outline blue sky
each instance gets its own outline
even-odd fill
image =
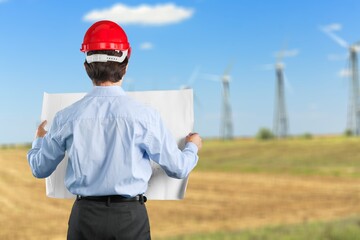
[[[221,75],[232,61],[230,90],[235,136],[254,136],[260,127],[272,128],[275,90],[275,71],[268,65],[276,63],[275,53],[284,48],[292,55],[284,59],[287,80],[286,97],[291,134],[301,134],[307,132],[318,134],[342,133],[346,127],[349,85],[349,80],[340,73],[347,65],[347,51],[322,31],[320,27],[327,27],[350,44],[360,40],[360,1],[354,0],[278,0],[224,0],[220,1],[200,0],[168,1],[100,1],[0,0],[0,84],[0,143],[20,143],[32,141],[40,117],[43,92],[57,93],[64,92],[88,92],[92,86],[83,68],[84,55],[79,51],[85,31],[96,20],[95,15],[109,19],[115,18],[126,31],[133,50],[128,72],[124,80],[124,89],[141,91],[177,89],[188,82],[195,69],[199,68],[199,73],[192,84],[195,93],[201,104],[195,104],[195,130],[208,137],[219,135],[221,104],[221,82],[210,81],[208,75]],[[136,15],[136,10],[144,4],[148,5],[149,14]],[[115,11],[116,6],[122,10],[121,14]]]

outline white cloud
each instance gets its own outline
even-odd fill
[[[145,42],[140,45],[140,49],[145,50],[149,50],[154,48],[153,44],[149,42]]]
[[[86,14],[83,18],[86,21],[95,21],[102,20],[106,19],[114,21],[120,24],[129,24],[150,25],[161,26],[159,25],[173,24],[178,23],[192,17],[194,13],[194,9],[177,6],[172,3],[153,5],[142,4],[142,5],[132,7],[124,4],[119,3],[109,8],[101,9],[96,9]]]
[[[350,70],[348,69],[343,69],[339,71],[338,74],[340,77],[345,77],[343,78],[347,77],[350,77],[352,75]]]

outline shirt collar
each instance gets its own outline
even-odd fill
[[[126,95],[125,91],[123,90],[121,86],[94,86],[92,90],[86,95],[87,97],[102,96],[119,96]]]

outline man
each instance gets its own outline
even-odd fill
[[[81,50],[86,53],[85,68],[94,86],[93,90],[82,99],[69,107],[57,113],[48,132],[44,129],[46,121],[42,122],[38,128],[32,148],[28,153],[28,160],[34,176],[40,178],[48,177],[56,168],[67,152],[69,159],[65,177],[65,185],[70,192],[77,196],[69,219],[68,238],[77,240],[86,239],[128,239],[132,240],[151,239],[149,223],[145,205],[146,198],[144,195],[152,172],[149,159],[158,163],[169,176],[176,178],[185,178],[197,164],[198,157],[197,153],[202,145],[201,137],[194,132],[186,136],[186,147],[180,152],[175,141],[161,119],[158,112],[141,104],[127,96],[121,87],[123,77],[126,71],[131,49],[126,34],[120,26],[110,21],[99,21],[91,26],[85,34]]]

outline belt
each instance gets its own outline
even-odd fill
[[[144,194],[140,194],[134,197],[130,198],[118,195],[100,196],[83,196],[77,195],[77,201],[82,200],[93,201],[100,202],[104,202],[108,204],[112,203],[127,202],[134,202],[138,201],[142,204],[146,202],[147,200],[146,196],[142,195]]]

